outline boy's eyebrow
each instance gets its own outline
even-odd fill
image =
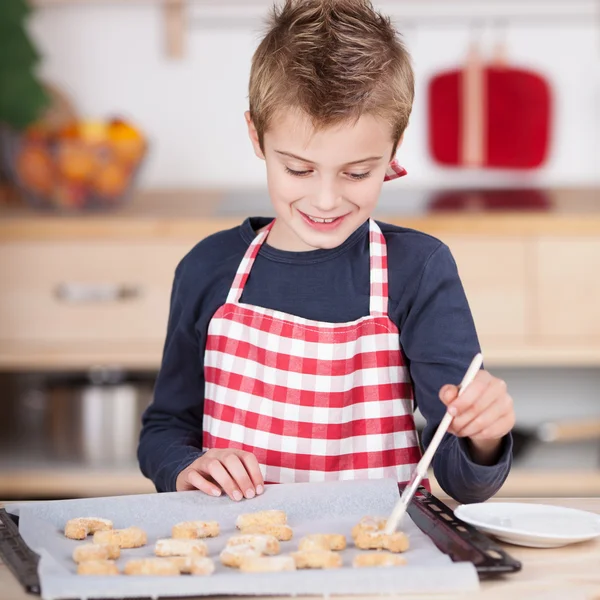
[[[299,160],[299,161],[314,164],[311,160],[304,158],[289,152],[283,151],[275,150],[276,153],[290,157]],[[374,156],[366,158],[352,161],[344,164],[347,165],[351,165],[376,160],[380,160],[384,156]]]

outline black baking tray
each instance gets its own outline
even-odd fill
[[[501,547],[491,539],[473,527],[456,518],[450,508],[423,487],[420,487],[407,511],[415,523],[425,534],[429,536],[438,548],[456,562],[468,561],[473,563],[480,578],[485,578],[517,572],[521,569],[521,563],[513,558]],[[40,595],[40,584],[37,571],[39,556],[26,545],[18,532],[18,518],[0,508],[0,557],[28,593]]]

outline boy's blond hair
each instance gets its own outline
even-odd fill
[[[409,56],[389,19],[374,10],[370,0],[286,0],[282,6],[273,8],[268,31],[255,52],[252,61],[249,89],[250,112],[262,149],[265,132],[276,112],[282,109],[298,109],[309,117],[316,129],[356,120],[364,113],[384,118],[391,124],[394,149],[407,126],[414,96],[414,77]]]

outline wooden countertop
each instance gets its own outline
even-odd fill
[[[509,553],[523,564],[522,570],[518,573],[497,579],[482,581],[480,591],[472,594],[427,596],[423,595],[401,597],[423,600],[427,598],[449,600],[482,598],[488,600],[494,600],[542,598],[552,598],[600,600],[600,571],[598,567],[600,560],[600,538],[592,541],[555,549],[533,549],[507,545],[503,545]],[[14,600],[27,600],[31,598],[22,589],[5,566],[0,563],[0,586],[2,597]],[[537,498],[525,501],[557,505],[591,511],[600,514],[600,498],[586,499],[576,498],[566,499],[551,499]],[[447,504],[454,507],[454,502],[444,499]],[[497,499],[491,501],[509,501],[509,499]],[[359,597],[352,597],[347,600],[355,600]]]
[[[130,201],[118,209],[92,214],[38,212],[23,206],[0,206],[0,241],[43,239],[83,239],[91,237],[112,238],[180,238],[200,239],[217,231],[236,226],[249,214],[256,212],[250,207],[245,209],[243,199],[246,193],[249,199],[266,194],[266,190],[200,190],[196,191],[170,190],[139,191]],[[430,211],[426,200],[435,192],[397,188],[397,192],[386,191],[388,200],[377,209],[375,217],[387,222],[421,230],[435,235],[452,234],[507,235],[600,235],[600,188],[553,189],[544,191],[549,201],[549,208],[541,210],[487,210],[479,208],[476,194],[469,210]],[[412,205],[406,200],[416,196],[422,199]],[[391,194],[393,202],[388,201]]]

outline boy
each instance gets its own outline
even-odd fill
[[[421,455],[413,421],[413,399],[427,421],[422,442],[426,447],[447,408],[456,417],[433,461],[434,472],[443,489],[460,502],[484,501],[503,484],[511,465],[514,410],[504,383],[482,369],[460,399],[454,383],[460,381],[479,346],[472,318],[452,256],[445,245],[426,234],[370,220],[386,176],[403,174],[393,159],[407,125],[413,99],[413,76],[409,57],[388,19],[375,12],[368,0],[289,0],[273,14],[270,29],[253,56],[246,121],[254,151],[266,163],[268,187],[277,218],[249,218],[240,227],[205,238],[182,260],[175,273],[168,330],[154,401],[145,413],[138,454],[142,471],[162,491],[197,489],[217,496],[224,492],[236,501],[263,493],[265,483],[387,477],[406,482]]]

